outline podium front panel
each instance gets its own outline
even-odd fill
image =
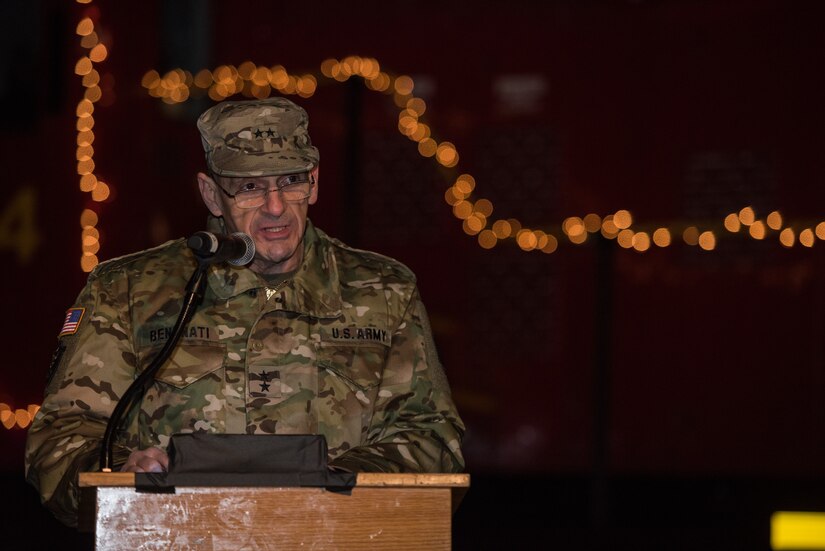
[[[216,551],[303,549],[368,549],[397,551],[410,549],[447,550],[451,548],[451,489],[443,487],[356,487],[349,494],[333,492],[318,488],[250,488],[194,487],[177,488],[176,493],[142,493],[131,487],[101,486],[96,488],[95,538],[97,551],[162,549]]]

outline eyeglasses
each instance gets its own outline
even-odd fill
[[[258,182],[246,182],[233,194],[228,191],[218,184],[218,186],[225,195],[234,199],[236,205],[240,208],[248,209],[262,206],[266,201],[267,194],[274,191],[278,192],[282,200],[286,202],[300,202],[308,198],[311,194],[311,189],[315,182],[308,172],[283,176],[277,179],[274,189]]]

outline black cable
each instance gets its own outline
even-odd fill
[[[118,402],[107,424],[100,450],[100,471],[105,472],[112,472],[113,436],[124,415],[149,387],[153,383],[155,374],[166,361],[174,349],[183,331],[197,308],[203,300],[206,278],[206,272],[211,260],[197,258],[198,265],[187,284],[182,309],[174,326],[170,337],[148,368],[143,371],[129,387]]]

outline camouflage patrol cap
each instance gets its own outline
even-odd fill
[[[259,100],[222,102],[205,111],[198,119],[197,126],[200,132],[208,166],[216,175],[228,177],[246,177],[279,175],[307,171],[315,167],[319,160],[319,152],[311,143],[308,131],[308,116],[305,110],[289,100],[278,96]]]

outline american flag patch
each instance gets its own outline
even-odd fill
[[[76,333],[85,311],[85,308],[72,308],[67,311],[63,326],[60,332],[59,337]]]

